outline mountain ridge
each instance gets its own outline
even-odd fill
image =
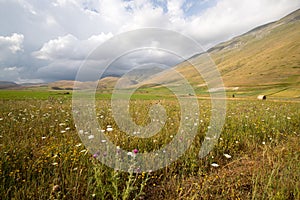
[[[181,63],[174,68],[186,78],[189,82],[195,86],[203,86],[204,82],[201,78],[198,71],[191,66],[190,62],[199,64],[206,62],[206,57],[210,56],[221,73],[226,88],[232,87],[259,88],[267,87],[272,88],[278,88],[278,91],[283,90],[295,90],[295,96],[300,97],[300,9],[299,9],[277,21],[266,24],[255,28],[241,35],[219,44],[209,49],[206,54],[201,54],[193,57],[188,61]],[[168,78],[165,74],[164,77],[156,77],[156,82],[163,78]],[[172,80],[174,84],[177,80]]]
[[[17,83],[9,81],[0,81],[0,89],[5,89],[16,88],[20,86],[20,85],[17,84]]]

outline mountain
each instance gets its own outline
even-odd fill
[[[68,80],[59,80],[61,81],[52,82],[48,84],[49,89],[54,90],[71,90],[76,89],[78,88],[74,88],[74,87],[75,82],[77,86],[81,89],[88,89],[93,88],[96,83],[95,81],[82,82],[78,81]],[[119,79],[118,77],[105,77],[98,81],[98,89],[109,89],[113,88],[116,83]]]
[[[49,89],[54,90],[72,90],[77,88],[74,88],[74,84],[76,83],[81,89],[87,89],[94,85],[96,83],[94,82],[82,82],[70,80],[59,80],[61,81],[52,82],[48,84]]]
[[[4,81],[0,81],[0,89],[7,89],[16,88],[20,86],[14,82]]]
[[[256,28],[240,36],[218,45],[208,50],[208,51],[217,65],[222,75],[226,86],[252,86],[281,84],[294,85],[299,85],[300,81],[300,10],[298,10],[276,22],[270,23]]]
[[[120,78],[119,77],[109,76],[102,78],[98,81],[98,90],[109,90],[113,89],[118,81],[121,81],[118,83],[124,86],[122,87],[130,87],[138,84],[144,81],[150,76],[154,74],[158,73],[164,69],[162,69],[158,67],[152,66],[154,67],[147,67],[135,69],[132,70],[125,75]],[[87,89],[92,88],[95,84],[97,82],[93,81],[84,82],[69,80],[59,80],[61,81],[52,82],[48,84],[48,87],[52,90],[72,90],[74,87],[75,82],[77,84],[76,85],[80,87],[80,89]]]
[[[282,96],[288,95],[295,97],[300,97],[300,8],[280,20],[255,28],[244,34],[210,48],[207,52],[208,54],[201,54],[193,56],[189,61],[193,63],[204,65],[207,60],[207,55],[209,54],[221,73],[224,83],[227,88],[240,88],[240,90],[261,90],[257,93],[265,93]],[[173,68],[185,76],[193,86],[203,87],[205,85],[198,72],[187,62],[183,62]],[[167,72],[160,76],[156,76],[154,82],[163,79],[168,79],[175,84],[179,80],[174,80]]]

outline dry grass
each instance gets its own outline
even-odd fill
[[[209,120],[209,101],[205,100],[198,101],[201,107],[201,113],[199,117],[204,122],[199,126],[198,134],[193,144],[181,158],[167,167],[151,173],[137,174],[131,174],[115,171],[98,162],[85,148],[79,139],[72,118],[71,101],[67,99],[53,99],[49,100],[2,100],[0,106],[0,136],[1,141],[0,150],[0,181],[0,196],[4,199],[120,199],[255,199],[300,199],[300,164],[300,154],[299,103],[288,102],[236,101],[229,102],[226,121],[224,128],[218,143],[208,156],[203,159],[198,159],[198,154]],[[174,100],[166,100],[162,103],[166,108],[168,114],[171,118],[164,130],[154,137],[146,140],[139,139],[127,136],[118,130],[109,110],[109,101],[99,101],[97,105],[97,112],[101,126],[112,125],[114,131],[107,133],[110,139],[125,149],[131,150],[136,148],[141,152],[157,149],[170,141],[177,128],[181,117],[177,115],[178,108]],[[131,103],[132,116],[136,123],[143,125],[148,122],[147,108],[156,101],[151,100],[147,101],[137,100]],[[213,167],[211,163],[217,163],[220,167]],[[223,154],[229,154],[232,158],[226,158]]]

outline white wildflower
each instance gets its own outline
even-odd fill
[[[216,163],[212,163],[211,166],[214,167],[218,167],[220,166]]]
[[[133,157],[135,155],[131,152],[128,152],[127,155]]]
[[[90,135],[89,134],[88,139],[94,139],[94,135]]]
[[[232,156],[228,154],[222,154],[228,159],[230,159]]]

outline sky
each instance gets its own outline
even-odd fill
[[[59,80],[74,80],[78,69],[86,59],[91,51],[107,41],[121,34],[142,28],[160,28],[174,31],[183,34],[199,43],[205,50],[221,42],[246,32],[253,28],[279,19],[300,7],[300,0],[174,0],[54,0],[50,1],[32,0],[0,0],[0,81],[13,81],[19,83],[32,83],[47,82]],[[168,66],[175,64],[163,53],[152,55],[141,52],[120,59],[117,65],[111,67],[110,74],[122,75],[122,67],[129,70],[130,67],[149,63],[151,59],[157,59]],[[107,47],[107,54],[114,51],[118,46]],[[123,45],[124,49],[135,38],[130,38]],[[180,42],[174,41],[173,46],[181,46]],[[145,59],[148,55],[149,59]]]

